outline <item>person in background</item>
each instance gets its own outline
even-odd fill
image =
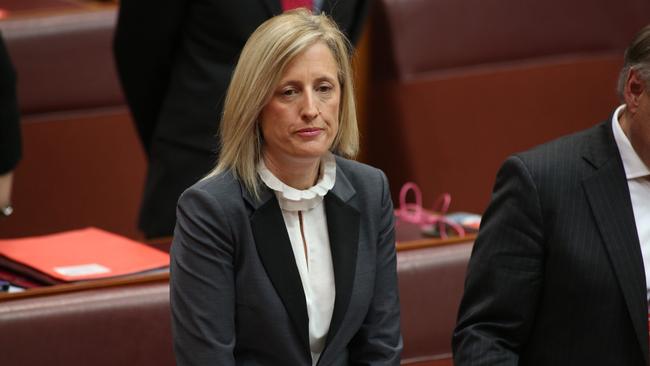
[[[16,74],[12,64],[2,35],[0,33],[0,218],[10,216],[13,211],[11,204],[11,194],[13,178],[13,172],[21,157],[21,148],[20,119],[16,91]]]
[[[464,293],[453,338],[454,361],[456,366],[477,365],[611,365],[648,366],[648,298],[650,287],[650,25],[640,31],[625,53],[624,66],[619,77],[619,91],[624,104],[616,109],[610,119],[589,129],[554,141],[507,159],[498,173],[491,203],[484,216],[469,264]]]
[[[179,199],[171,257],[170,292],[174,348],[178,365],[399,365],[401,347],[393,210],[386,176],[380,170],[351,160],[358,150],[358,135],[348,43],[331,18],[299,9],[272,18],[261,25],[245,44],[226,96],[220,134],[222,150],[217,167],[205,178],[186,190]]]
[[[206,174],[215,163],[219,149],[215,139],[227,86],[239,53],[249,36],[263,21],[287,9],[303,6],[332,16],[344,32],[354,41],[361,33],[370,0],[243,0],[233,1],[211,0],[201,1],[179,0],[165,1],[121,0],[114,42],[114,51],[118,73],[141,141],[149,162],[138,225],[147,238],[171,235],[174,227],[176,202],[181,192]]]

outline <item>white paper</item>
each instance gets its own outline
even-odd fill
[[[53,270],[61,275],[73,277],[76,276],[82,276],[98,274],[106,273],[110,272],[110,269],[102,265],[95,263],[86,264],[60,267],[55,267]]]

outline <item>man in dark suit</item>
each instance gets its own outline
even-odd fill
[[[16,92],[16,75],[3,39],[0,33],[0,218],[11,215],[13,211],[10,201],[13,178],[13,171],[21,157],[21,144],[19,111]]]
[[[507,159],[498,174],[491,203],[485,214],[469,265],[464,294],[453,339],[454,358],[456,366],[473,365],[648,365],[648,276],[650,272],[650,107],[650,27],[645,27],[626,51],[625,65],[621,73],[619,89],[625,104],[617,108],[610,120],[577,134],[567,136]]]
[[[122,0],[120,6],[119,16],[114,43],[114,50],[120,79],[141,140],[149,161],[139,225],[147,237],[170,236],[174,228],[176,202],[182,191],[202,177],[214,166],[219,149],[215,142],[223,100],[238,55],[249,36],[263,21],[282,12],[283,8],[302,1],[271,0],[207,1],[178,0],[162,2],[138,0]],[[311,2],[315,11],[321,11],[332,16],[353,42],[360,36],[369,0],[316,0]]]

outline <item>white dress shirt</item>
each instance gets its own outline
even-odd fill
[[[334,276],[327,222],[323,202],[324,197],[334,185],[336,174],[336,163],[333,155],[329,152],[321,161],[321,173],[318,182],[312,187],[306,190],[297,190],[285,184],[272,174],[261,159],[257,169],[261,179],[268,187],[274,191],[280,206],[300,276],[305,296],[309,321],[309,339],[313,366],[317,363],[324,346],[329,329],[335,301],[335,287]]]
[[[650,170],[644,163],[635,151],[628,138],[623,131],[619,123],[618,117],[623,111],[626,105],[621,105],[615,111],[612,119],[612,123],[614,136],[624,167],[630,194],[638,236],[640,241],[645,271],[647,290],[647,296],[650,300]]]

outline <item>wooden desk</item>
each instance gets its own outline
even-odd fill
[[[444,239],[437,237],[433,237],[422,234],[422,231],[418,225],[409,223],[399,222],[396,226],[396,245],[398,251],[416,249],[442,245],[446,245],[471,241],[476,240],[476,233],[467,234],[461,237],[455,236]]]
[[[163,273],[151,274],[127,276],[115,278],[87,281],[34,288],[22,292],[10,293],[0,293],[0,303],[7,301],[31,297],[46,296],[80,291],[121,286],[128,286],[165,281],[169,281],[169,272]],[[398,252],[436,246],[448,245],[467,242],[475,240],[477,234],[469,234],[463,237],[453,237],[446,239],[432,237],[428,237],[422,234],[417,226],[405,225],[397,227],[396,238],[397,238],[396,247]],[[159,249],[168,251],[172,240],[171,236],[147,241],[148,244]]]
[[[107,279],[86,281],[33,288],[21,292],[9,293],[0,293],[0,303],[7,301],[26,298],[55,295],[81,291],[115,287],[122,286],[131,286],[145,284],[150,284],[169,281],[169,272],[150,274],[127,276]]]

